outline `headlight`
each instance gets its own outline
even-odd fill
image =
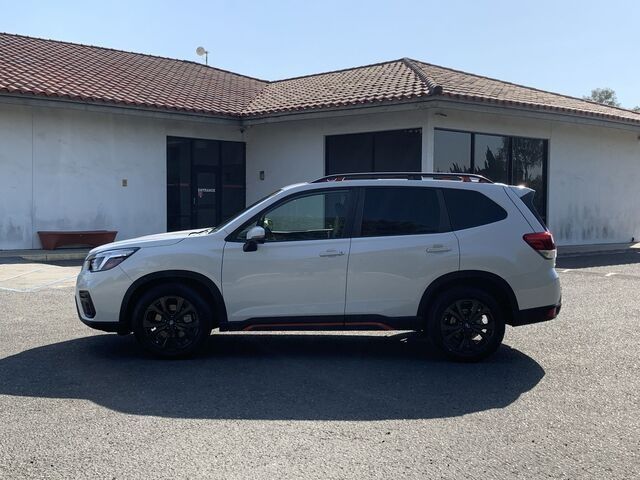
[[[88,271],[95,272],[110,270],[121,263],[139,249],[137,248],[129,248],[127,249],[115,249],[102,252],[90,256],[86,259]]]

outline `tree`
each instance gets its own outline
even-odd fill
[[[637,106],[632,109],[632,110],[636,112],[640,113],[640,106]]]
[[[610,88],[604,87],[606,88],[597,88],[592,90],[590,96],[584,96],[583,99],[588,100],[607,105],[616,107],[620,107],[620,103],[618,102],[616,94],[614,90]]]

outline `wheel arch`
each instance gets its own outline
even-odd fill
[[[123,329],[121,330],[131,331],[131,316],[137,300],[142,295],[151,288],[158,285],[171,282],[178,281],[192,288],[202,295],[205,300],[211,303],[215,316],[213,323],[214,328],[227,321],[227,313],[222,295],[217,285],[209,278],[199,273],[183,270],[167,270],[152,273],[141,277],[132,283],[125,294],[120,309],[119,318],[119,322]]]
[[[513,290],[506,280],[499,276],[490,272],[473,270],[465,270],[450,273],[442,276],[432,282],[426,289],[420,302],[417,314],[422,325],[425,321],[429,310],[440,293],[453,286],[464,286],[478,288],[488,292],[493,295],[503,308],[507,324],[511,324],[519,311],[517,299]]]

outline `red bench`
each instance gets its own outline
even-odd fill
[[[38,233],[43,249],[48,250],[52,250],[62,246],[77,245],[83,245],[95,247],[108,243],[113,242],[117,234],[117,231],[97,230],[93,231],[38,231]]]

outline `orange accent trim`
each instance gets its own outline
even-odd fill
[[[395,330],[390,326],[381,322],[350,322],[346,323],[340,322],[330,322],[328,323],[284,323],[262,324],[258,324],[250,325],[244,328],[243,331],[251,331],[263,328],[286,327],[300,327],[311,326],[315,327],[332,326],[342,326],[346,327],[351,326],[376,326],[384,330]]]

